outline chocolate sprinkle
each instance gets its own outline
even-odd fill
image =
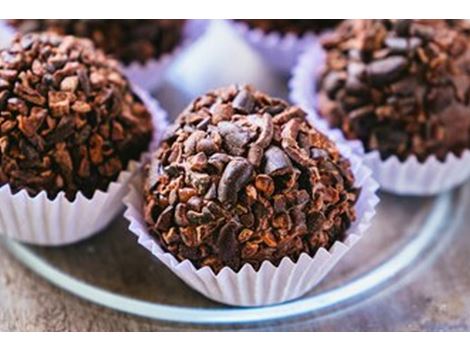
[[[342,157],[336,147],[328,138],[307,124],[304,111],[253,89],[249,86],[231,86],[213,91],[194,100],[178,118],[173,129],[153,156],[146,168],[147,179],[144,188],[144,215],[150,231],[163,248],[175,255],[179,260],[190,259],[196,267],[209,266],[217,273],[224,265],[238,271],[244,263],[249,263],[257,270],[265,259],[277,266],[282,258],[288,257],[295,261],[303,252],[313,255],[321,247],[328,249],[337,240],[343,239],[345,232],[355,217],[354,205],[359,191],[353,187],[354,181],[349,162]],[[202,121],[206,121],[202,127],[198,127]],[[210,148],[199,147],[210,144]]]
[[[126,64],[136,61],[145,64],[150,58],[158,59],[164,54],[173,51],[182,41],[185,20],[154,19],[150,20],[142,19],[125,20],[83,19],[17,19],[7,21],[22,33],[45,31],[53,31],[62,35],[72,35],[91,39],[97,47]]]
[[[342,23],[335,32],[322,41],[326,52],[326,64],[317,80],[319,114],[327,119],[331,126],[342,129],[347,139],[360,139],[367,151],[378,150],[383,160],[393,155],[403,160],[413,154],[421,161],[434,154],[439,160],[444,160],[449,152],[459,155],[470,146],[470,25],[468,21],[458,20],[349,20]]]
[[[0,96],[5,97],[0,108],[0,185],[9,184],[14,192],[24,189],[32,196],[46,190],[49,199],[54,199],[60,191],[64,191],[67,198],[73,201],[78,191],[90,199],[96,190],[106,190],[110,182],[116,180],[120,172],[126,169],[130,160],[137,160],[142,152],[146,150],[150,141],[152,130],[150,114],[140,100],[131,92],[129,84],[119,69],[117,62],[109,59],[88,40],[75,38],[70,36],[64,37],[53,34],[28,34],[16,37],[9,48],[0,51],[0,78],[6,81],[0,88]]]

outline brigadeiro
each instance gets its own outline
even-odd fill
[[[320,36],[331,30],[343,20],[337,19],[241,19],[228,22],[236,31],[261,57],[265,61],[273,68],[283,74],[289,74],[291,70],[296,63],[299,55],[313,42],[316,42]]]
[[[125,20],[85,19],[9,19],[8,24],[22,33],[45,31],[53,31],[60,34],[72,35],[91,39],[95,45],[124,64],[130,79],[146,89],[155,89],[162,79],[164,70],[173,59],[176,53],[185,42],[195,38],[202,34],[202,21],[160,19],[129,19]]]
[[[90,40],[48,33],[17,36],[8,48],[0,51],[0,187],[0,233],[23,241],[40,244],[62,244],[77,241],[95,232],[107,224],[120,209],[119,203],[131,175],[132,161],[138,161],[142,153],[148,149],[153,136],[152,115],[161,114],[152,100],[146,95],[133,90],[114,60],[109,59],[102,51],[96,50]]]
[[[285,300],[303,293],[318,282],[330,260],[336,260],[335,246],[344,246],[350,236],[351,225],[365,220],[373,210],[374,187],[362,165],[357,161],[353,166],[332,141],[307,123],[304,112],[299,108],[255,90],[249,86],[231,86],[210,92],[194,100],[179,117],[145,169],[142,209],[136,202],[133,208],[140,210],[143,216],[140,229],[160,248],[157,255],[185,281],[211,298],[231,304],[253,305]],[[267,275],[271,277],[272,286],[263,284],[264,294],[255,290],[257,280]],[[275,293],[276,282],[284,275],[293,275],[292,283],[284,276],[285,291]],[[212,278],[211,285],[218,284],[218,288],[202,286],[194,276],[199,276],[204,280]],[[359,193],[368,215],[356,209]],[[233,285],[247,285],[245,294],[240,292],[241,286],[228,294]],[[311,275],[303,278],[300,272],[313,271]]]
[[[385,190],[406,194],[434,194],[462,183],[470,174],[470,108],[469,103],[470,81],[470,24],[461,20],[349,20],[342,23],[336,31],[323,39],[322,44],[325,52],[321,70],[314,75],[314,50],[304,55],[296,71],[293,85],[304,92],[294,94],[294,100],[307,108],[315,108],[319,116],[327,121],[330,127],[340,129],[347,139],[360,141],[367,154],[368,162]],[[298,82],[306,79],[301,75],[311,75],[311,80],[316,80],[316,92],[310,92]],[[310,98],[302,99],[302,94],[311,94]]]
[[[150,59],[157,59],[166,53],[171,52],[181,42],[183,35],[184,20],[145,20],[141,19],[115,20],[93,19],[16,19],[7,21],[22,33],[38,32],[51,30],[60,34],[72,35],[91,39],[97,48],[102,49],[106,53],[127,64],[136,61],[143,63]]]

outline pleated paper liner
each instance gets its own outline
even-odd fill
[[[163,54],[162,56],[157,59],[151,59],[143,64],[139,62],[133,62],[123,68],[130,81],[147,90],[152,91],[160,87],[164,80],[166,74],[168,70],[178,57],[184,53],[188,48],[204,35],[210,23],[210,20],[187,20],[184,29],[184,35],[182,43],[171,52]]]
[[[299,55],[312,43],[318,40],[318,36],[312,32],[299,36],[293,33],[284,34],[277,32],[272,32],[266,33],[260,29],[255,28],[251,28],[245,23],[232,20],[227,20],[228,25],[232,27],[255,51],[259,53],[263,60],[269,64],[273,68],[280,73],[288,75],[295,64]]]
[[[149,233],[142,214],[143,205],[142,186],[142,175],[137,175],[131,184],[130,191],[124,200],[127,209],[124,215],[130,222],[129,228],[137,237],[139,243],[147,249],[188,285],[210,299],[226,304],[238,306],[261,306],[284,302],[298,298],[316,286],[332,269],[338,262],[353,246],[359,240],[370,225],[378,199],[375,193],[378,186],[371,176],[370,170],[363,164],[360,158],[353,153],[347,145],[341,145],[340,149],[344,156],[350,160],[356,181],[355,185],[362,189],[356,205],[357,219],[347,232],[344,241],[336,241],[329,250],[322,248],[317,251],[313,257],[303,253],[296,263],[285,257],[277,267],[267,261],[263,262],[259,270],[255,271],[251,265],[245,264],[239,272],[234,272],[230,267],[225,267],[217,275],[208,267],[197,269],[189,260],[179,261],[170,253],[164,251],[156,241]]]

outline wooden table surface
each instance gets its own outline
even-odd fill
[[[309,315],[294,319],[272,321],[268,323],[244,325],[208,326],[183,325],[150,320],[118,312],[87,302],[57,288],[28,270],[0,244],[0,331],[127,331],[222,330],[226,329],[300,331],[372,331],[470,330],[470,275],[467,262],[470,249],[470,201],[463,210],[465,216],[452,232],[438,238],[432,250],[410,268],[406,274],[396,277],[384,288],[352,305],[331,310],[327,315]],[[191,57],[181,60],[170,81],[157,95],[159,99],[172,116],[194,95],[215,86],[235,82],[249,82],[270,93],[285,95],[286,91],[285,81],[269,73],[256,56],[238,43],[235,37],[227,37],[219,31],[193,52]],[[128,244],[122,245],[120,237],[110,240],[109,250],[104,244],[113,231],[112,227],[106,236],[99,236],[76,246],[70,246],[62,251],[54,250],[36,250],[68,272],[85,277],[111,289],[128,290],[131,295],[144,295],[141,288],[150,283],[144,280],[153,275],[154,262],[147,265],[149,272],[137,277],[132,276],[137,263],[124,257],[129,247],[136,251],[135,255],[148,257],[143,249],[136,249],[129,236],[122,237]],[[385,207],[372,230],[377,235],[361,249],[366,253],[393,242],[395,231],[413,226],[400,217],[418,206],[420,200],[386,196],[381,206]],[[190,292],[177,280],[168,280],[166,290],[176,293],[174,299],[185,300],[195,305],[209,304],[203,298]],[[241,71],[226,70],[226,59],[237,57]],[[123,270],[116,285],[110,277],[113,273],[106,271],[114,265]],[[357,256],[350,262],[360,266],[361,261],[372,259],[365,256]],[[217,48],[210,52],[211,60],[207,61],[208,49],[215,42]],[[462,193],[470,195],[470,182]],[[182,87],[187,95],[186,100],[181,101]],[[114,226],[121,228],[125,226],[118,220]],[[140,289],[133,293],[133,285]]]

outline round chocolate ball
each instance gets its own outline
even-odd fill
[[[338,19],[244,19],[242,20],[237,20],[245,23],[252,28],[258,28],[267,33],[272,32],[279,32],[284,34],[291,33],[298,35],[302,35],[309,32],[318,33],[332,29],[342,21]]]
[[[328,248],[337,240],[341,240],[355,217],[355,204],[358,190],[354,186],[354,180],[349,161],[343,158],[334,144],[324,135],[310,126],[305,119],[305,113],[299,108],[255,90],[249,86],[231,86],[210,92],[194,100],[180,116],[147,166],[144,190],[144,216],[150,232],[163,248],[180,260],[189,259],[196,267],[209,266],[217,273],[224,265],[238,271],[245,263],[249,263],[257,270],[265,259],[277,265],[284,256],[296,261],[301,253],[312,255],[321,247]]]
[[[158,59],[164,54],[172,51],[182,42],[185,20],[176,20],[154,19],[150,20],[140,19],[115,20],[93,19],[23,19],[21,20],[9,20],[9,24],[16,28],[22,33],[45,31],[52,31],[64,35],[72,35],[91,39],[97,47],[124,63],[128,64],[134,61],[144,63],[151,59]]]
[[[42,191],[46,191],[49,198],[53,200],[60,191],[64,191],[67,198],[73,201],[78,191],[90,198],[96,190],[106,190],[110,182],[116,180],[121,171],[126,169],[130,160],[138,160],[142,152],[147,150],[152,134],[151,116],[139,98],[133,94],[128,82],[119,69],[117,62],[109,59],[88,40],[43,33],[17,36],[8,48],[0,51],[0,185],[9,184],[14,192],[25,189],[33,196]]]
[[[325,65],[317,79],[318,102],[317,107],[319,114],[328,120],[331,126],[342,129],[347,138],[361,140],[367,152],[377,150],[384,160],[393,155],[403,160],[414,154],[422,162],[431,154],[443,161],[449,152],[459,155],[470,146],[470,22],[459,20],[349,20],[342,23],[335,32],[323,41],[326,57]]]

